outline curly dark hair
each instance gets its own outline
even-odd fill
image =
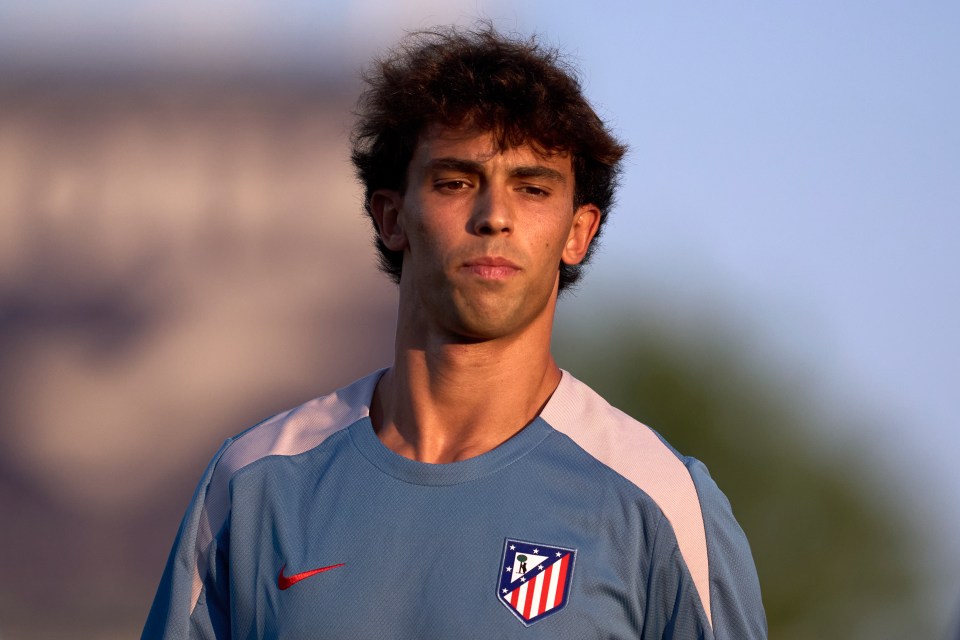
[[[574,208],[591,203],[602,211],[597,234],[584,260],[579,265],[560,264],[560,291],[576,283],[592,254],[612,203],[626,146],[618,141],[584,98],[576,70],[565,61],[558,50],[544,46],[534,37],[523,39],[501,35],[488,23],[474,30],[442,28],[412,33],[386,56],[375,60],[364,77],[367,87],[359,99],[352,139],[352,160],[365,190],[366,211],[370,213],[370,198],[376,189],[391,189],[404,193],[408,166],[422,133],[431,125],[492,132],[501,150],[527,143],[542,153],[570,153],[572,158],[575,183]],[[381,241],[374,228],[381,269],[399,283],[402,268],[402,252],[390,251]]]

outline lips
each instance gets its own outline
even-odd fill
[[[485,257],[487,256],[467,260],[464,265],[470,267],[474,266],[497,267],[504,267],[514,269],[520,269],[517,265],[508,259],[500,257]]]
[[[483,256],[465,261],[463,265],[464,270],[477,276],[485,279],[498,280],[506,278],[516,274],[520,271],[520,267],[506,258],[490,256]]]

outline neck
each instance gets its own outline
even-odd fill
[[[537,322],[520,336],[473,342],[453,340],[439,332],[400,327],[398,331],[395,364],[379,381],[371,408],[371,418],[380,440],[396,453],[421,462],[448,463],[471,458],[491,450],[515,435],[536,417],[559,383],[562,374],[549,351],[553,316],[551,308],[549,316]]]

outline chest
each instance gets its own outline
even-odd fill
[[[366,638],[637,638],[643,621],[642,538],[635,529],[643,524],[612,519],[592,501],[577,497],[576,492],[490,480],[468,486],[414,486],[383,479],[348,480],[328,478],[309,491],[267,491],[234,507],[227,558],[231,579],[231,609],[235,630],[247,630],[259,637]]]

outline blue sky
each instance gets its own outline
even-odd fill
[[[960,3],[945,2],[589,2],[530,0],[515,2],[397,2],[384,9],[379,2],[156,1],[148,2],[33,0],[0,4],[0,59],[17,60],[167,60],[177,64],[320,65],[358,68],[374,49],[388,46],[406,29],[484,15],[506,30],[534,31],[568,51],[584,72],[586,92],[632,148],[617,211],[584,294],[570,305],[587,305],[609,291],[635,291],[638,313],[655,293],[659,314],[716,313],[744,326],[756,348],[803,367],[822,385],[826,408],[874,416],[859,433],[837,434],[849,445],[879,450],[904,488],[937,523],[945,541],[960,539],[960,433],[955,424],[960,411],[960,251]],[[955,573],[960,561],[960,543],[953,542],[948,568]]]

